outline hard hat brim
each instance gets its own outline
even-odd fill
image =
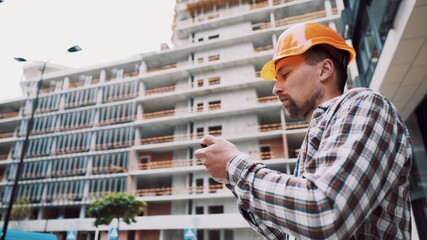
[[[278,59],[273,59],[264,64],[264,65],[261,71],[260,77],[265,80],[276,80],[275,62]]]

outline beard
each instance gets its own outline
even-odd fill
[[[311,98],[307,99],[304,103],[299,105],[292,99],[288,99],[289,103],[287,108],[285,108],[285,110],[290,117],[293,118],[305,118],[308,114],[313,112],[318,106],[321,100],[323,99],[324,95],[324,90],[322,89],[318,89],[312,96]]]

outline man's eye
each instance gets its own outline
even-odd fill
[[[282,76],[280,76],[284,79],[285,79],[289,76],[289,72],[285,72],[287,73],[282,73]]]

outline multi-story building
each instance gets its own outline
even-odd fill
[[[395,73],[389,52],[404,43],[401,32],[411,28],[411,18],[417,10],[425,12],[426,4],[413,1],[386,1],[385,6],[374,6],[374,2],[329,0],[177,0],[173,28],[173,48],[163,44],[160,52],[142,54],[126,59],[78,69],[69,69],[48,64],[44,74],[32,130],[19,185],[18,198],[28,197],[32,211],[31,219],[10,222],[9,227],[24,230],[56,233],[59,239],[64,239],[67,231],[78,230],[78,239],[87,240],[99,235],[103,239],[107,239],[108,225],[96,229],[87,214],[87,206],[94,200],[114,192],[127,192],[148,203],[144,215],[137,217],[137,223],[128,225],[120,223],[120,239],[184,239],[184,229],[196,228],[198,239],[215,240],[261,239],[240,216],[233,196],[223,185],[214,181],[192,153],[199,147],[199,139],[206,134],[222,136],[233,142],[243,151],[263,160],[273,169],[292,174],[300,145],[306,133],[306,121],[289,118],[271,92],[274,82],[261,80],[259,74],[263,64],[271,58],[279,34],[295,23],[310,21],[327,24],[342,33],[359,50],[358,61],[350,66],[349,86],[369,86],[387,92],[394,102],[414,95],[421,87],[401,95],[392,95],[386,75]],[[36,83],[41,78],[38,64],[25,66],[25,79],[21,84],[25,97],[0,102],[0,175],[1,209],[3,214],[7,208],[30,116],[37,91]],[[399,106],[405,118],[411,120],[426,91],[425,70],[424,77],[419,80],[423,90],[421,98]],[[425,209],[424,189],[418,188],[417,207]],[[418,174],[413,186],[419,184],[427,175]],[[425,220],[425,215],[417,213],[417,224]],[[418,146],[423,146],[421,135],[416,138]],[[398,38],[388,36],[395,32],[400,32]],[[414,130],[420,125],[410,122]],[[395,17],[400,20],[397,25],[393,25]],[[424,51],[426,31],[423,31]],[[425,113],[425,101],[420,111]],[[421,64],[426,64],[421,55]],[[416,18],[412,24],[418,24]]]

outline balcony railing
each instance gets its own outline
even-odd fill
[[[264,152],[260,152],[260,159],[265,160],[271,159],[274,158],[273,152],[271,151],[266,151]]]
[[[114,142],[110,143],[98,144],[95,146],[95,150],[104,150],[113,149],[124,148],[129,147],[133,145],[133,141],[125,141],[121,142]]]
[[[83,123],[85,124],[80,124],[69,126],[64,126],[60,127],[59,131],[67,131],[81,129],[89,128],[93,126],[93,124],[89,123]]]
[[[135,115],[131,115],[129,116],[125,116],[114,118],[102,120],[99,121],[99,125],[101,126],[117,124],[129,122],[134,121],[136,117]]]
[[[154,196],[175,195],[182,195],[199,193],[204,193],[205,187],[203,186],[192,186],[190,187],[166,187],[152,188],[140,189],[136,190],[135,195],[143,197],[144,196]],[[210,185],[207,189],[209,193],[214,193],[219,190],[223,189],[223,184],[217,184],[213,185]]]
[[[86,174],[87,170],[87,168],[74,168],[72,169],[64,169],[52,171],[51,174],[52,177],[62,177],[75,176],[82,175]]]
[[[89,151],[89,147],[85,146],[76,146],[72,148],[60,148],[56,149],[56,154],[60,155],[61,154],[69,154],[74,153],[87,152]]]
[[[65,108],[73,108],[80,107],[88,105],[92,105],[96,104],[96,99],[89,99],[87,100],[77,101],[66,103],[64,105]]]
[[[299,15],[295,16],[288,17],[280,19],[275,21],[276,25],[277,26],[281,26],[291,24],[308,21],[319,18],[326,17],[326,10],[319,10],[321,11],[317,11]],[[333,14],[337,14],[338,12],[337,8],[333,8],[332,10]]]
[[[78,88],[84,86],[84,82],[72,82],[74,83],[70,83],[68,87],[69,89]]]
[[[46,88],[41,88],[39,92],[42,96],[42,94],[47,94],[55,91],[55,87],[50,87]]]
[[[177,67],[177,63],[173,63],[175,64],[171,64],[158,67],[154,67],[146,70],[148,71],[146,72],[151,72],[163,70],[167,70],[170,69],[175,68]]]
[[[271,27],[271,22],[262,22],[258,23],[252,24],[252,30],[254,31],[259,30],[266,29]]]
[[[258,130],[261,132],[266,132],[271,131],[282,130],[284,125],[281,123],[275,123],[271,124],[268,124],[258,125]]]
[[[190,134],[186,134],[168,135],[146,138],[141,138],[141,145],[145,145],[163,143],[172,142],[187,141],[195,139],[199,139],[203,137],[203,133],[197,133],[192,135]],[[281,123],[274,123],[270,124],[257,125],[259,132],[263,132],[274,131],[284,129],[293,129],[304,128],[308,127],[308,123],[288,124],[285,125]],[[223,130],[212,130],[207,133],[215,136],[219,136],[223,134]]]
[[[135,93],[129,93],[116,96],[107,97],[105,100],[105,102],[110,102],[121,101],[130,99],[135,98],[138,96],[138,92],[133,92]]]
[[[7,113],[4,113],[0,114],[0,119],[7,118],[17,117],[19,114],[19,112],[11,112]]]
[[[4,133],[0,134],[0,139],[9,138],[13,137],[14,136],[14,132],[9,132],[11,133]]]
[[[267,46],[258,47],[254,48],[255,53],[256,52],[259,52],[271,50],[273,49],[273,45],[265,45]]]
[[[7,160],[8,158],[8,154],[0,154],[0,160]]]
[[[294,1],[295,0],[273,0],[273,5],[277,5],[286,3]]]
[[[151,89],[149,90],[145,90],[145,95],[151,95],[164,93],[169,92],[174,92],[175,90],[175,86],[173,85],[171,86],[163,87]]]
[[[172,109],[168,110],[161,111],[149,113],[144,113],[143,116],[144,119],[157,118],[161,117],[174,116],[175,114],[175,109]]]
[[[177,160],[167,160],[155,161],[144,163],[140,163],[138,164],[138,168],[139,170],[158,169],[166,168],[181,167],[195,166],[200,165],[202,164],[200,159],[179,159]]]
[[[255,3],[250,5],[250,9],[255,9],[262,8],[268,6],[268,1],[264,1],[264,2]]]
[[[122,166],[115,165],[109,164],[108,166],[98,167],[93,167],[90,169],[88,170],[93,174],[97,174],[112,173],[116,173],[127,172],[127,169],[122,167]]]
[[[274,102],[278,101],[278,97],[273,95],[274,96],[266,96],[257,98],[257,103],[261,103]]]

